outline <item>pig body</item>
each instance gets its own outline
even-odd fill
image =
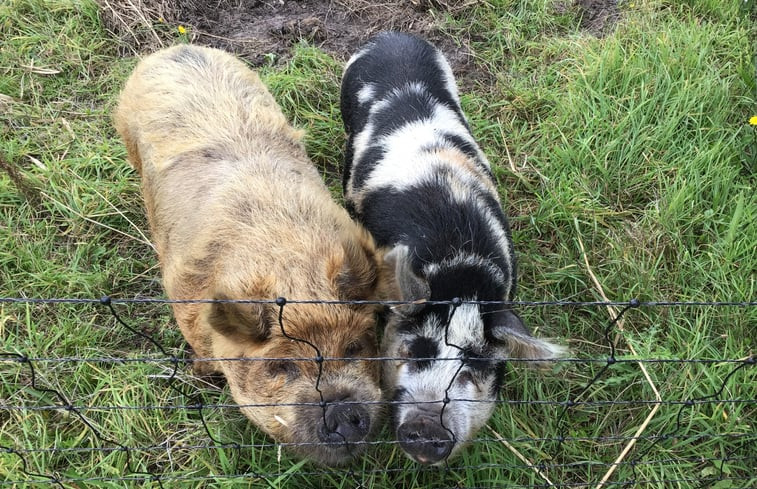
[[[489,162],[472,136],[460,105],[453,74],[444,56],[429,43],[413,36],[390,32],[377,35],[349,60],[342,80],[341,109],[348,137],[343,183],[348,209],[372,234],[378,245],[389,249],[385,260],[394,270],[402,301],[507,301],[515,297],[516,263],[507,219],[502,210]],[[521,320],[508,306],[464,303],[447,304],[420,304],[395,308],[389,318],[383,340],[383,355],[399,359],[387,362],[383,373],[387,393],[396,403],[393,428],[402,447],[411,458],[423,464],[440,464],[457,452],[490,418],[501,382],[502,357],[549,359],[561,355],[561,347],[533,337]]]
[[[380,261],[371,237],[336,204],[304,151],[300,132],[291,127],[258,76],[237,59],[221,51],[193,46],[178,46],[154,53],[140,62],[126,84],[115,115],[115,124],[126,145],[130,162],[141,173],[143,194],[152,236],[159,255],[165,291],[170,299],[205,299],[236,300],[277,298],[331,300],[376,299],[380,284],[377,265]],[[236,403],[263,407],[241,407],[245,415],[277,441],[295,444],[294,451],[323,464],[344,464],[360,451],[353,443],[368,440],[378,422],[379,367],[364,358],[376,355],[375,311],[372,307],[331,304],[286,304],[280,324],[278,304],[222,303],[177,303],[172,305],[179,328],[198,357],[215,358],[253,357],[264,361],[220,361],[195,363],[205,371],[223,373]],[[280,358],[315,358],[318,353],[324,357],[343,357],[344,361],[324,361],[319,377],[319,365],[313,360],[292,362]]]

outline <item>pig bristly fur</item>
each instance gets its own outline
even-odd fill
[[[380,290],[380,259],[370,235],[350,219],[346,211],[336,204],[304,151],[301,132],[290,126],[276,102],[256,74],[238,60],[222,51],[194,46],[177,46],[154,53],[140,62],[124,87],[115,116],[115,126],[125,142],[130,163],[141,173],[143,195],[153,241],[158,251],[165,290],[170,299],[218,299],[212,303],[173,303],[176,322],[198,358],[252,358],[248,361],[196,361],[198,371],[223,373],[234,399],[248,418],[279,442],[291,443],[297,453],[320,463],[338,465],[350,461],[378,427],[380,394],[378,366],[365,358],[376,356],[375,307],[334,304],[286,304],[279,323],[280,306],[270,303],[239,303],[234,300],[285,298],[333,301],[377,298]],[[340,357],[346,360],[323,362],[322,371],[313,359],[294,362],[276,359],[295,358],[315,359],[315,345],[323,357]]]

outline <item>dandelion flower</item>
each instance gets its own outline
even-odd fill
[[[178,28],[179,35],[180,34],[186,34],[187,30],[186,29],[183,25],[179,25]]]
[[[757,116],[752,116],[749,120],[749,124],[752,125],[757,125]]]

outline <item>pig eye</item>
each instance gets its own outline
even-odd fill
[[[473,376],[470,371],[465,371],[459,372],[455,380],[458,384],[463,385],[468,385],[472,383],[475,384],[475,380]]]
[[[345,356],[348,357],[353,357],[360,353],[363,349],[363,345],[360,342],[356,341],[347,345],[347,346],[345,350]]]
[[[399,358],[406,359],[410,358],[410,354],[409,343],[407,342],[403,342],[397,351],[397,357]]]
[[[272,361],[267,363],[267,370],[269,374],[274,377],[281,375],[285,375],[289,378],[292,379],[296,378],[299,374],[299,368],[291,361],[283,361]]]

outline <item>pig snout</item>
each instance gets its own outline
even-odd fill
[[[361,406],[356,404],[333,404],[326,407],[318,432],[319,439],[323,442],[328,443],[334,443],[357,442],[362,440],[369,434],[371,427],[371,421],[369,413]]]
[[[422,464],[435,464],[445,459],[450,453],[454,444],[452,433],[441,424],[438,419],[427,416],[419,416],[400,425],[397,429],[397,437],[403,450],[415,460]]]

